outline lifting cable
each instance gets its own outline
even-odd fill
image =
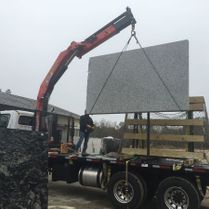
[[[160,74],[157,69],[148,55],[146,51],[143,47],[142,44],[141,44],[136,36],[136,32],[134,31],[132,31],[132,35],[135,39],[137,44],[138,44],[146,58],[152,67],[152,68],[158,77],[165,88],[169,94],[175,104],[178,108],[180,110],[181,110],[180,106],[173,95],[168,87]]]
[[[124,47],[117,58],[111,70],[102,87],[98,95],[97,96],[95,101],[89,113],[91,114],[92,111],[97,103],[100,96],[102,92],[110,78],[112,74],[116,67],[116,66],[120,59],[124,51],[126,51],[130,42],[133,37],[135,38],[137,44],[138,44],[146,58],[152,67],[152,68],[169,94],[171,98],[175,104],[178,108],[180,110],[181,110],[180,106],[173,95],[168,87],[160,74],[157,69],[148,55],[146,51],[142,46],[142,44],[141,44],[136,36],[135,27],[133,24],[132,27],[131,35]]]
[[[117,58],[111,70],[104,83],[98,95],[97,96],[95,101],[89,113],[91,114],[91,113],[95,106],[98,101],[99,98],[102,92],[110,78],[112,74],[116,67],[116,66],[120,59],[124,51],[126,51],[131,40],[133,36],[134,25],[132,25],[132,30],[131,35],[124,47]]]

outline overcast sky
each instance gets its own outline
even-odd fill
[[[189,60],[190,68],[190,96],[205,96],[206,103],[209,107],[209,90],[208,86],[209,72],[209,0],[102,0],[75,0],[0,0],[0,68],[1,66],[0,87],[3,91],[10,88],[13,94],[36,99],[40,85],[45,76],[60,52],[69,46],[72,41],[76,41],[80,42],[125,11],[127,5],[131,8],[137,22],[136,27],[137,36],[144,47],[181,40],[188,39],[190,46],[190,56]],[[50,98],[50,103],[58,106],[78,114],[82,114],[85,108],[86,102],[87,73],[88,69],[88,61],[90,57],[121,51],[130,36],[131,27],[125,29],[113,38],[87,54],[81,59],[76,58],[69,66],[68,70],[58,82]],[[139,48],[133,42],[129,49]]]

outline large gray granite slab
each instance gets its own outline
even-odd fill
[[[6,129],[4,128],[0,128],[0,209],[47,209],[48,205],[48,193],[47,186],[48,180],[47,181],[48,172],[47,174],[48,157],[47,153],[48,148],[47,137],[43,136],[36,132]]]
[[[124,52],[121,57],[103,90],[100,95],[100,92],[116,61],[119,55],[119,53],[104,55],[90,58],[89,63],[89,70],[87,90],[87,102],[86,107],[88,113],[96,114],[138,112],[161,111],[171,111],[188,110],[189,106],[189,100],[188,102],[189,92],[189,44],[187,40],[184,40],[145,48],[145,51],[155,67],[155,70],[153,67],[148,60],[141,49],[132,50]],[[156,74],[156,69],[160,77]],[[162,78],[163,82],[159,79]]]

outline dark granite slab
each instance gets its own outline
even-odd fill
[[[47,209],[48,204],[47,175],[47,151],[48,145],[46,136],[36,132],[17,130],[12,130],[0,128],[0,209]]]

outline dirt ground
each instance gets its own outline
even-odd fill
[[[71,184],[67,184],[64,182],[52,182],[49,180],[48,188],[49,190],[49,208],[54,209],[108,209],[113,209],[113,208],[108,198],[107,194],[103,191],[99,189],[87,187],[83,187],[78,184],[79,183]],[[209,192],[208,192],[206,197],[202,203],[201,205],[201,209],[209,209]],[[152,209],[156,208],[156,205],[154,199],[150,204],[141,209]],[[51,207],[53,206],[58,206],[56,207]]]

